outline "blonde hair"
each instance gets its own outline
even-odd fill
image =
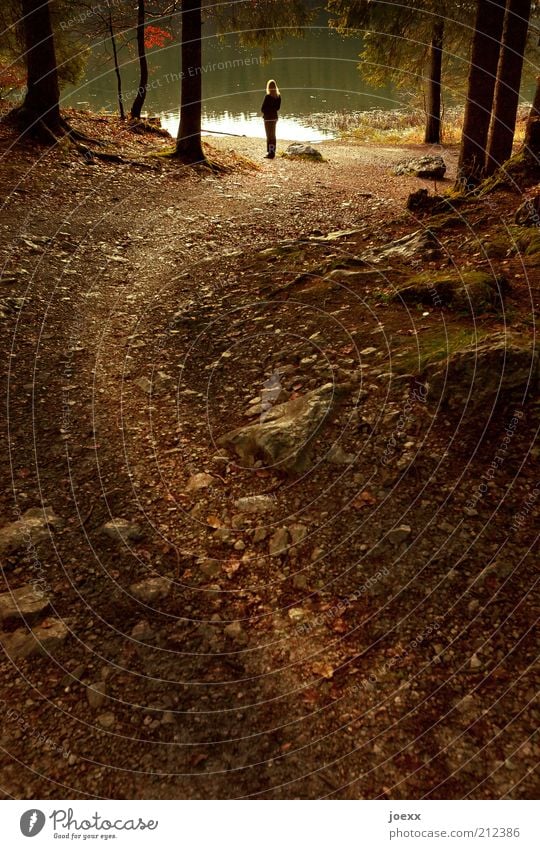
[[[272,95],[276,97],[280,97],[280,92],[276,83],[275,80],[272,79],[268,81],[266,90],[268,95]]]

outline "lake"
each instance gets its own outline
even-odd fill
[[[206,131],[265,137],[260,110],[267,78],[276,78],[283,96],[282,116],[279,129],[280,138],[302,141],[319,141],[333,134],[318,127],[314,115],[324,113],[354,112],[374,109],[389,110],[407,107],[409,100],[406,93],[397,90],[391,85],[376,89],[363,79],[358,57],[363,45],[360,37],[344,38],[326,26],[322,15],[319,25],[306,28],[304,38],[290,38],[274,45],[271,59],[266,65],[257,49],[239,47],[233,35],[222,39],[206,28],[203,49],[203,126]],[[175,137],[178,129],[180,90],[180,45],[170,42],[166,48],[149,51],[150,83],[146,104],[148,114],[160,117],[163,124]],[[63,93],[63,105],[113,113],[117,111],[116,81],[108,44],[92,49],[85,79],[76,87],[72,87]],[[120,53],[126,113],[133,101],[138,83],[138,67],[133,46],[130,51],[124,47]],[[534,77],[529,69],[528,79],[524,79],[522,96],[530,102],[534,93]],[[453,103],[464,102],[459,94]]]
[[[323,26],[307,28],[305,38],[290,38],[274,46],[271,59],[266,65],[257,49],[239,47],[233,36],[222,40],[212,34],[204,38],[203,57],[204,129],[263,138],[264,130],[259,112],[267,79],[273,77],[278,81],[283,97],[283,116],[280,122],[280,137],[300,141],[318,141],[330,134],[315,127],[310,117],[315,113],[360,111],[375,108],[389,110],[405,105],[405,96],[391,88],[375,89],[364,81],[358,69],[361,40],[343,37]],[[159,115],[164,126],[175,136],[178,128],[180,88],[180,49],[178,43],[149,53],[151,75],[146,107],[150,115]],[[63,93],[63,105],[109,112],[117,112],[116,83],[112,62],[104,49],[93,49],[85,78],[78,86]],[[132,55],[124,49],[121,54],[124,95],[127,112],[134,97],[138,81],[138,69]]]

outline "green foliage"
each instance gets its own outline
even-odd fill
[[[236,2],[217,4],[212,3],[210,7],[212,16],[214,17],[221,32],[234,32],[242,46],[259,47],[268,57],[271,44],[291,36],[302,37],[304,29],[312,20],[314,12],[310,5],[302,0],[236,0]]]
[[[445,4],[444,11],[436,0],[410,0],[403,2],[377,2],[373,0],[329,0],[328,8],[331,14],[331,25],[344,35],[354,35],[360,32],[363,36],[363,50],[360,55],[363,78],[376,85],[387,84],[390,79],[397,87],[409,92],[413,101],[421,100],[426,74],[434,25],[442,19],[444,24],[443,76],[447,90],[464,90],[468,70],[467,61],[474,17],[474,2],[456,0]]]
[[[55,39],[55,44],[58,67],[59,80],[61,84],[74,84],[80,80],[84,73],[87,51],[81,36],[61,24],[73,16],[75,3],[65,0],[55,0],[50,6],[51,17]],[[16,77],[24,86],[24,40],[21,23],[22,9],[20,0],[3,0],[0,12],[0,52],[3,74],[11,78]],[[0,92],[3,85],[0,81]]]

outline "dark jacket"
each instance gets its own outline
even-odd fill
[[[271,95],[267,94],[263,102],[261,109],[265,120],[278,120],[278,114],[281,104],[281,95],[276,98]]]

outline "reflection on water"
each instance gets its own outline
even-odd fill
[[[235,114],[226,111],[222,113],[203,114],[203,132],[210,134],[221,134],[235,136],[244,136],[256,138],[265,138],[265,132],[262,117],[255,112]],[[329,131],[321,131],[310,126],[308,122],[303,122],[301,117],[292,117],[288,116],[279,119],[277,129],[278,139],[307,142],[318,142],[328,138],[332,138],[334,134]],[[177,134],[179,122],[179,112],[163,113],[161,117],[162,126],[173,136]]]

